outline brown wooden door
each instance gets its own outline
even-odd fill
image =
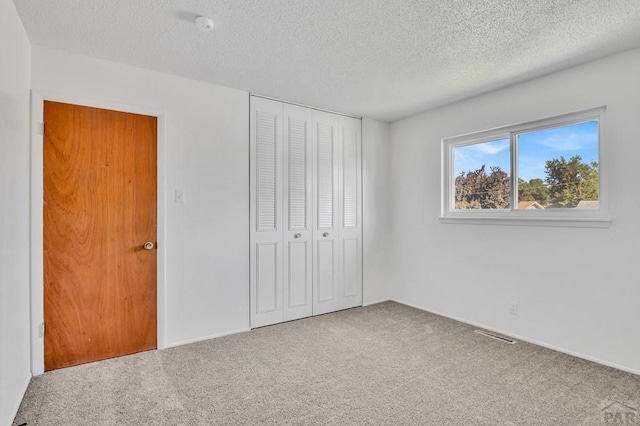
[[[44,105],[44,271],[45,371],[53,369],[157,348],[156,249],[144,250],[144,242],[156,242],[157,118],[148,116],[46,101]]]

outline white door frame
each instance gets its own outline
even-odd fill
[[[138,106],[50,91],[31,90],[31,106],[30,201],[30,285],[31,329],[31,371],[34,376],[44,374],[44,341],[43,334],[44,308],[43,225],[43,136],[42,131],[44,100],[139,114],[157,117],[157,267],[157,348],[162,349],[166,348],[165,339],[165,111]]]

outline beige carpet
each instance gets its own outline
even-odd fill
[[[14,423],[32,425],[451,425],[601,425],[617,418],[629,419],[640,403],[640,377],[522,342],[511,345],[474,333],[474,327],[392,302],[384,303],[258,329],[249,332],[161,351],[154,351],[53,371],[33,379]]]

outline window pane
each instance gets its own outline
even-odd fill
[[[454,208],[463,210],[472,209],[508,209],[510,205],[510,142],[508,138],[469,145],[454,147],[455,195],[455,203]]]
[[[598,120],[521,134],[517,136],[518,150],[518,209],[547,209],[551,208],[572,209],[597,208],[599,200]]]

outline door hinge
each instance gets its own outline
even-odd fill
[[[43,323],[41,323],[38,328],[38,331],[39,337],[44,337],[45,329],[45,324]]]
[[[38,135],[43,136],[44,136],[44,134],[45,126],[43,122],[39,123],[38,122],[38,127],[37,129]]]

